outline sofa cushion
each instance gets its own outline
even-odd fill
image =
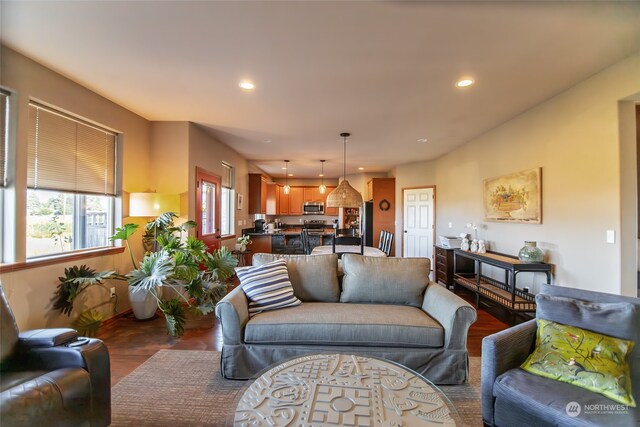
[[[296,298],[293,293],[293,289],[289,280],[286,264],[285,260],[278,260],[276,261],[258,266],[236,268],[236,272],[241,284],[243,290],[249,300],[249,315],[252,316],[257,313],[263,311],[274,310],[292,306],[301,305],[301,301]]]
[[[294,255],[266,254],[261,253],[253,255],[253,265],[260,265],[280,259],[286,260],[289,275],[295,296],[304,302],[338,302],[340,293],[338,278],[338,260],[336,254],[320,255],[306,256],[308,255]]]
[[[624,426],[637,425],[639,413],[636,409],[617,404],[603,396],[575,386],[530,374],[519,368],[508,371],[498,377],[493,385],[493,394],[496,399],[495,425],[505,426],[514,425],[526,426],[531,425],[591,426],[615,425]],[[573,402],[580,404],[580,414],[573,417],[568,415],[568,405]],[[517,408],[524,408],[525,414],[520,414]]]
[[[364,304],[319,303],[307,303],[283,311],[265,312],[251,318],[245,328],[245,342],[253,344],[299,344],[390,347],[423,347],[427,348],[442,347],[444,342],[444,332],[441,325],[421,310],[417,308],[404,306],[384,306]]]
[[[397,258],[369,257],[351,254],[344,254],[342,259],[343,263],[344,276],[342,285],[343,289],[340,299],[342,303],[363,303],[409,305],[416,307],[422,307],[424,295],[429,282],[430,262],[429,258]]]

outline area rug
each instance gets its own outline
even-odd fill
[[[233,381],[222,378],[219,368],[220,353],[211,351],[169,350],[161,350],[114,386],[112,390],[112,426],[225,426],[241,392],[246,385],[247,381]],[[458,409],[465,426],[482,426],[480,398],[480,357],[470,358],[470,380],[468,384],[453,386],[440,386],[441,390],[446,394]]]

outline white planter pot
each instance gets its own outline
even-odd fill
[[[134,291],[132,286],[128,287],[129,298],[134,315],[139,320],[151,319],[155,314],[158,307],[156,299],[149,290],[138,290]],[[158,298],[162,297],[161,296],[162,287],[156,288]]]

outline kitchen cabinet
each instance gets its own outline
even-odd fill
[[[303,215],[304,187],[291,187],[289,197],[289,204],[288,215]]]
[[[303,190],[303,201],[306,202],[314,202],[323,201],[325,197],[325,195],[321,194],[319,190],[319,188],[314,186],[315,187],[304,187]]]
[[[247,247],[251,252],[248,254],[246,256],[247,265],[252,265],[252,260],[253,254],[260,253],[272,253],[272,236],[268,235],[251,235],[251,244]]]
[[[282,186],[274,183],[267,184],[266,209],[266,214],[271,215],[275,215],[280,214],[280,194]]]
[[[325,215],[336,216],[338,216],[339,212],[339,208],[333,207],[327,207],[326,203],[326,199],[329,193],[330,194],[336,188],[335,186],[331,186],[330,188],[328,185],[324,195],[322,199],[325,205]]]
[[[285,193],[284,188],[280,188],[279,193],[278,199],[279,199],[278,215],[288,215],[289,213],[289,195]]]
[[[261,174],[249,174],[249,202],[248,204],[249,214],[267,214],[267,177]]]

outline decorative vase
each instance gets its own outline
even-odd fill
[[[462,241],[461,245],[461,249],[467,251],[469,250],[469,240],[466,238],[465,237]]]
[[[536,242],[534,241],[525,241],[525,245],[519,252],[518,257],[520,261],[527,263],[541,263],[544,259],[544,255],[541,249],[537,247]]]
[[[128,291],[130,303],[135,317],[139,320],[144,320],[152,318],[155,314],[158,307],[156,298],[149,290],[143,289],[136,290],[133,286],[129,286]],[[161,289],[159,286],[156,290],[157,297],[161,299]]]
[[[245,252],[247,248],[247,246],[243,244],[236,244],[235,247],[236,250],[241,252]]]

